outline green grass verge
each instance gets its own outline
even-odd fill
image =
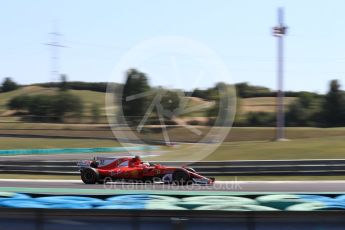
[[[266,141],[255,141],[227,142],[220,145],[217,150],[202,160],[273,160],[296,159],[341,159],[345,157],[344,151],[345,147],[345,136],[334,136],[336,137],[315,138],[297,139],[284,142]],[[81,148],[104,147],[112,147],[121,145],[118,142],[110,140],[84,139],[75,139],[33,138],[13,138],[1,137],[1,149],[22,149],[45,148]],[[193,160],[193,158],[188,159],[188,151],[189,145],[182,145],[178,148],[170,148],[166,147],[161,150],[167,151],[157,160],[177,160],[181,159],[188,160]],[[203,149],[203,143],[198,146]]]
[[[267,141],[275,139],[275,127],[233,127],[225,138],[225,142],[257,141]],[[296,128],[292,127],[290,128],[286,128],[286,138],[291,139],[319,138],[324,138],[339,136],[345,136],[345,128],[312,128],[306,127]],[[170,140],[176,142],[180,141],[184,142],[185,141],[196,142],[204,138],[210,131],[210,127],[202,126],[194,126],[194,128],[200,131],[201,135],[192,132],[188,129],[184,127],[172,127],[168,128],[168,133]],[[157,127],[154,131],[144,134],[140,134],[142,138],[146,138],[152,140],[165,141],[161,131],[161,127]],[[217,133],[214,131],[227,131],[227,128],[221,127],[214,127],[213,133]]]
[[[14,138],[0,137],[1,145],[1,149],[33,149],[38,148],[36,149],[55,148],[82,148],[105,147],[112,147],[121,146],[118,142],[110,140],[85,139],[67,139],[69,138],[64,139],[44,138]]]
[[[263,160],[296,159],[339,159],[345,157],[344,151],[345,147],[345,128],[333,128],[329,129],[313,128],[290,128],[286,129],[287,137],[291,140],[286,142],[280,142],[270,141],[274,135],[274,128],[233,128],[223,144],[214,152],[206,157],[204,160]],[[45,148],[77,148],[108,147],[119,146],[118,142],[110,140],[91,139],[94,137],[112,137],[112,133],[107,126],[52,124],[27,124],[7,124],[1,125],[0,133],[10,132],[12,134],[16,133],[47,135],[57,135],[75,137],[73,138],[30,138],[8,137],[0,137],[1,149],[22,149]],[[168,152],[162,156],[157,160],[193,160],[193,158],[188,158],[188,145],[182,145],[178,148],[162,148]],[[184,128],[175,128],[170,130],[171,140],[180,139],[183,141],[188,140],[192,141],[194,139],[187,135],[192,133]],[[92,138],[90,139],[74,139],[79,136],[87,136]],[[201,129],[203,132],[207,132],[208,127],[196,127]],[[151,136],[155,139],[155,133]],[[13,130],[15,127],[19,130]],[[123,133],[127,130],[121,130]]]
[[[214,153],[208,156],[205,160],[273,160],[296,159],[340,159],[345,158],[344,150],[345,148],[345,136],[341,136],[337,137],[310,138],[302,139],[296,139],[288,141],[277,142],[275,141],[258,141],[227,143],[222,144]]]
[[[203,160],[207,161],[230,160],[278,160],[301,159],[341,159],[345,158],[344,150],[345,148],[345,136],[337,136],[335,137],[311,138],[290,140],[281,142],[271,141],[253,141],[231,142],[226,142],[221,145],[212,153],[206,156]],[[195,160],[199,156],[196,154],[191,154],[190,145],[183,145],[178,148],[164,148],[167,152],[154,160]],[[195,147],[193,151],[202,151],[206,146],[201,144],[197,147]]]

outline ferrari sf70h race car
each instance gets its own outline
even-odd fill
[[[114,181],[139,182],[150,183],[156,182],[171,183],[179,185],[196,184],[211,184],[216,180],[213,178],[208,178],[201,175],[191,168],[185,167],[169,167],[158,164],[153,164],[141,161],[139,157],[131,157],[111,158],[99,157],[92,160],[85,160],[77,162],[81,175],[81,180],[86,184],[97,184],[95,183],[103,184],[107,182]]]

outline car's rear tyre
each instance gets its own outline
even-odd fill
[[[185,185],[190,184],[190,176],[187,170],[179,169],[178,169],[174,171],[172,176],[172,180],[174,184],[181,185]]]
[[[86,168],[82,170],[81,171],[81,180],[86,184],[94,184],[99,181],[99,174],[97,170],[93,168]]]

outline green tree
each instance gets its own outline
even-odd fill
[[[1,91],[3,92],[7,92],[15,90],[19,88],[19,87],[11,78],[7,77],[6,77],[3,82],[1,87]]]
[[[238,96],[242,98],[253,97],[271,96],[272,94],[272,93],[269,88],[258,86],[254,86],[250,85],[246,82],[242,83],[239,83],[235,84],[236,89]]]
[[[209,95],[210,100],[214,102],[214,105],[208,110],[207,115],[209,117],[217,117],[219,113],[220,104],[219,106],[220,98],[218,92],[214,91],[211,92],[213,93]]]
[[[166,91],[162,97],[160,102],[164,110],[172,112],[174,112],[174,110],[179,108],[180,102],[180,98],[177,92],[171,91]]]
[[[318,125],[319,121],[319,117],[321,113],[321,101],[319,97],[312,93],[306,92],[302,92],[296,101],[295,101],[289,105],[286,117],[287,117],[287,124],[290,126],[313,126]]]
[[[225,111],[220,111],[220,107],[225,108],[229,107],[228,106],[228,102],[223,99],[226,98],[222,95],[227,93],[227,88],[228,86],[224,83],[220,82],[215,85],[215,87],[208,89],[208,96],[209,100],[214,101],[215,104],[209,110],[207,114],[208,117],[216,117],[223,116],[223,112]],[[224,100],[221,101],[221,98]]]
[[[64,122],[65,117],[68,116],[82,118],[83,106],[82,100],[79,97],[65,92],[62,92],[56,95],[37,95],[31,96],[30,102],[28,108],[28,114],[33,115],[33,119],[41,121],[57,121]]]
[[[35,120],[46,121],[52,119],[53,119],[52,115],[54,103],[54,96],[49,95],[36,95],[31,97],[31,99],[30,103],[28,107],[28,111],[30,115],[33,115]]]
[[[68,115],[72,117],[77,117],[81,118],[83,110],[83,104],[82,100],[78,96],[65,92],[60,92],[54,99],[54,104],[52,107],[53,114],[51,114],[59,120],[59,121],[63,122],[66,116]]]
[[[28,110],[28,108],[30,104],[31,100],[31,97],[29,96],[24,95],[21,95],[11,98],[7,105],[8,108],[12,110]]]
[[[269,126],[274,126],[275,124],[275,115],[274,113],[264,112],[249,112],[247,115],[247,125],[250,126],[264,126],[262,127]]]
[[[130,122],[135,123],[139,122],[144,115],[146,111],[150,98],[145,96],[140,96],[140,94],[150,91],[150,86],[149,86],[147,77],[145,74],[134,69],[127,70],[127,78],[123,88],[122,99],[121,97],[122,103],[122,109],[126,120]],[[134,96],[134,99],[129,97]]]
[[[63,74],[60,76],[60,82],[61,80],[60,85],[60,91],[67,91],[68,89],[67,75]]]
[[[94,103],[93,105],[92,103],[91,111],[93,123],[98,123],[100,118],[100,107],[98,103]]]
[[[333,79],[330,83],[330,88],[328,92],[325,97],[325,100],[323,106],[323,115],[324,121],[327,126],[332,126],[332,127],[345,125],[345,118],[344,120],[345,112],[345,96],[344,92],[340,90],[340,85],[338,81]]]

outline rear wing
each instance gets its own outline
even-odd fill
[[[115,157],[95,157],[95,161],[98,163],[98,166],[104,166],[112,163],[116,160],[120,158],[131,157],[129,156],[117,156]],[[92,167],[90,165],[94,160],[79,160],[81,161],[77,161],[77,165],[79,168],[80,169]]]
[[[77,161],[77,165],[79,169],[88,168],[89,168],[92,161],[88,160],[79,160],[81,161]]]

